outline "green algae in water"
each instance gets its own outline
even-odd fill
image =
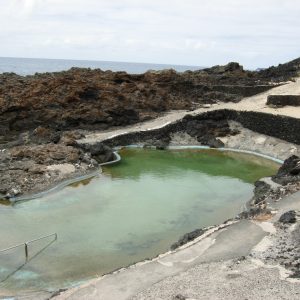
[[[113,270],[156,255],[165,251],[183,234],[195,229],[220,223],[240,212],[241,208],[252,196],[253,184],[257,179],[274,174],[278,168],[278,164],[256,156],[231,152],[223,152],[211,150],[190,150],[162,151],[135,149],[125,149],[120,151],[123,160],[118,164],[103,168],[103,174],[90,181],[68,187],[56,193],[10,207],[0,206],[1,230],[0,249],[56,231],[59,239],[50,245],[51,239],[38,242],[29,247],[30,261],[16,272],[24,262],[24,249],[15,249],[4,255],[0,255],[0,280],[8,279],[1,283],[1,288],[9,290],[55,289],[75,284],[82,280],[101,275]]]

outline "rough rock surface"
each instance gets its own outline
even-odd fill
[[[112,160],[113,154],[110,148],[98,143],[92,145],[78,144],[77,141],[85,135],[83,129],[105,129],[115,126],[123,126],[152,118],[165,111],[180,109],[192,109],[202,104],[220,101],[238,101],[244,96],[258,93],[280,83],[283,78],[287,80],[296,75],[299,66],[297,61],[289,64],[285,67],[275,68],[270,71],[256,72],[246,71],[238,63],[231,63],[225,66],[218,66],[193,72],[176,73],[173,69],[156,72],[151,71],[138,75],[131,75],[124,72],[116,72],[73,68],[65,72],[38,74],[25,77],[10,73],[0,73],[0,196],[9,198],[42,190],[64,179],[87,173],[96,168],[98,164]],[[186,132],[202,144],[214,147],[224,147],[222,137],[235,135],[239,131],[231,129],[227,120],[221,114],[212,119],[183,118],[187,125]],[[170,135],[162,131],[149,140],[148,144],[164,150],[171,140]],[[291,170],[292,176],[298,172],[298,165]]]
[[[279,218],[279,222],[286,224],[292,223],[296,223],[296,211],[292,210],[287,212],[286,212],[280,216],[282,217]]]
[[[98,151],[94,148],[84,150],[73,145],[69,146],[71,134],[67,134],[68,138],[65,136],[61,141],[65,140],[67,144],[62,142],[57,144],[52,143],[42,144],[29,144],[14,146],[8,149],[4,149],[0,151],[0,198],[13,198],[18,196],[25,195],[42,191],[66,179],[73,178],[77,176],[86,174],[94,170],[98,167],[98,163],[101,163],[113,160],[114,158],[111,148],[103,145],[98,145]]]
[[[275,201],[279,201],[284,196],[295,192],[300,189],[300,177],[298,173],[293,170],[298,167],[299,157],[297,156],[293,155],[286,159],[283,164],[279,169],[276,175],[270,178],[264,178],[255,182],[254,185],[254,195],[250,203],[251,207],[249,211],[244,212],[238,217],[243,218],[256,218],[259,216],[268,218],[268,215],[271,216],[271,211],[267,208],[269,204]],[[294,212],[291,211],[282,216],[282,223],[289,223],[288,219],[289,220],[293,220],[293,216]]]
[[[271,179],[276,182],[283,185],[286,185],[287,183],[296,182],[300,180],[300,159],[298,156],[294,155],[284,161],[284,163],[280,168],[277,174]]]
[[[288,106],[300,106],[300,95],[269,95],[267,99],[267,103],[266,104],[270,106],[275,106],[279,107]]]
[[[278,80],[284,81],[288,79],[288,78],[295,77],[299,74],[300,68],[300,58],[296,59],[284,64],[279,64],[277,67],[273,66],[266,69],[260,71],[260,75],[263,77],[275,78]]]
[[[239,101],[244,96],[256,94],[272,87],[282,79],[281,72],[276,73],[277,68],[271,72],[256,72],[246,71],[238,63],[231,63],[225,66],[219,66],[193,72],[189,71],[178,73],[173,70],[166,70],[157,72],[151,71],[137,75],[118,72],[73,68],[68,71],[53,73],[38,74],[24,77],[11,73],[0,74],[0,130],[5,137],[27,130],[33,130],[41,126],[57,130],[68,130],[77,128],[104,129],[114,126],[123,126],[157,116],[160,112],[179,109],[192,109],[203,103],[214,103],[218,101]],[[289,71],[284,78],[288,79],[296,74]]]
[[[198,142],[202,145],[209,146],[213,148],[217,148],[224,147],[224,143],[218,138],[225,137],[231,135],[235,135],[239,133],[239,131],[234,129],[234,130],[231,129],[228,120],[227,121],[221,113],[219,117],[217,114],[214,118],[203,119],[205,120],[195,118],[185,117],[184,120],[186,123],[186,133],[190,135],[191,137],[196,138]]]
[[[193,231],[185,234],[175,243],[170,246],[171,250],[174,250],[179,247],[195,239],[200,236],[204,233],[205,233],[205,229],[197,229]]]
[[[267,251],[259,252],[261,251],[253,251],[252,257],[257,258],[264,260],[267,264],[279,264],[291,272],[290,277],[300,278],[300,224],[297,220],[297,214],[299,217],[299,212],[293,211],[289,211],[282,214],[275,226],[276,231],[268,237],[268,244],[270,245],[267,249]]]
[[[259,180],[255,182],[254,187],[255,185],[254,192],[254,204],[258,204],[264,200],[269,192],[270,192],[271,188],[271,186],[265,182],[260,180]]]

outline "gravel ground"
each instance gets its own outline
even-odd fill
[[[255,246],[247,257],[241,257],[230,260],[200,264],[174,276],[169,277],[136,294],[131,300],[183,300],[188,299],[192,300],[209,299],[236,300],[267,299],[273,300],[280,299],[300,299],[300,200],[299,193],[292,196],[293,200],[291,203],[295,209],[286,213],[286,207],[288,203],[279,203],[279,212],[274,218],[273,222],[257,222],[255,223],[269,233]],[[296,217],[283,221],[281,217],[287,214]]]
[[[166,279],[157,283],[146,290],[134,296],[131,300],[179,300],[188,299],[235,300],[269,299],[275,300],[279,299],[300,300],[300,283],[296,284],[285,280],[280,279],[278,267],[271,268],[263,267],[258,265],[250,259],[240,260],[233,260],[199,265],[187,271]]]

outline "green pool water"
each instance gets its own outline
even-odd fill
[[[274,174],[278,168],[277,163],[252,155],[210,150],[180,150],[164,151],[133,149],[126,149],[119,151],[122,159],[120,163],[106,167],[98,177],[69,186],[58,192],[36,199],[10,206],[0,205],[0,250],[56,231],[59,240],[52,242],[50,238],[29,245],[29,261],[24,265],[24,248],[22,247],[0,254],[0,289],[13,291],[28,290],[55,289],[77,284],[82,281],[157,255],[168,250],[171,244],[185,233],[195,229],[221,223],[227,219],[235,216],[252,196],[254,183],[257,179]]]

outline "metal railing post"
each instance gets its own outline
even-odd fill
[[[20,244],[4,249],[0,250],[0,254],[13,249],[23,246],[25,247],[25,256],[26,262],[28,261],[29,257],[28,245],[35,242],[49,237],[54,236],[54,240],[55,242],[58,238],[58,237],[57,233],[51,233],[53,234],[46,235],[36,239],[28,241],[24,243]]]
[[[28,247],[27,243],[24,243],[25,247],[25,256],[27,262],[28,259]]]

